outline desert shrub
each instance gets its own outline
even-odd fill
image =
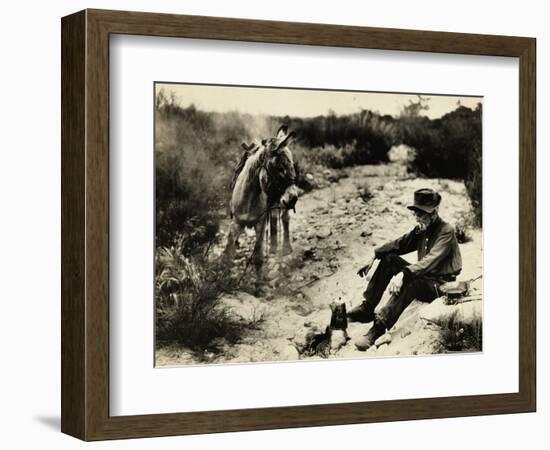
[[[228,188],[235,165],[242,151],[240,144],[250,138],[246,127],[238,114],[216,114],[199,111],[195,107],[181,108],[170,102],[163,102],[156,112],[155,170],[156,224],[156,246],[170,246],[183,237],[182,249],[186,255],[201,250],[216,239],[220,221],[227,213],[229,194]]]
[[[298,165],[298,173],[297,186],[305,192],[308,192],[312,190],[316,187],[314,180],[308,178],[308,174],[311,176],[320,170],[320,165],[311,158],[309,149],[303,146],[300,142],[296,142],[292,148],[293,156]]]
[[[460,215],[455,222],[454,226],[457,239],[460,244],[466,243],[472,241],[471,229],[477,225],[474,211],[468,211]]]
[[[464,323],[459,320],[456,314],[450,316],[448,320],[442,325],[441,338],[443,347],[447,351],[482,351],[482,322],[481,317],[477,318],[470,323]]]
[[[339,169],[352,166],[366,164],[373,161],[370,160],[370,153],[363,148],[358,147],[355,142],[339,147],[330,144],[324,146],[311,149],[311,157],[313,161],[328,168]]]
[[[364,109],[361,113],[337,116],[333,113],[312,118],[297,118],[285,117],[280,119],[281,122],[288,123],[290,127],[298,132],[301,144],[311,150],[311,157],[317,162],[331,168],[339,168],[356,165],[388,162],[388,150],[397,142],[398,132],[396,120],[389,116],[383,116]]]
[[[357,189],[359,197],[366,203],[368,203],[371,199],[375,197],[375,196],[371,190],[369,183],[365,182],[357,186]]]
[[[345,167],[344,155],[341,148],[333,145],[326,145],[322,147],[318,147],[311,149],[311,157],[314,162],[321,165],[331,168],[341,168]]]
[[[213,258],[209,258],[209,251],[218,240],[220,222],[227,216],[230,191],[229,187],[234,169],[242,153],[241,142],[251,140],[252,121],[237,113],[209,113],[198,110],[193,106],[182,108],[177,105],[174,99],[158,95],[155,122],[155,173],[156,229],[155,279],[156,337],[159,342],[176,342],[199,352],[212,346],[215,339],[222,338],[228,342],[236,342],[242,330],[242,325],[229,316],[220,303],[222,293],[235,288],[235,280],[223,266]]]
[[[242,325],[234,321],[219,304],[222,293],[234,287],[234,281],[221,265],[207,264],[202,261],[185,257],[179,247],[173,246],[169,248],[163,246],[157,250],[155,262],[156,320],[156,337],[159,342],[176,342],[194,350],[200,351],[209,348],[215,339],[222,338],[229,342],[236,342],[242,330]]]
[[[400,128],[401,142],[415,149],[415,158],[409,162],[409,169],[420,176],[459,179],[464,180],[469,195],[474,209],[476,223],[481,225],[482,195],[482,135],[481,131],[482,107],[479,103],[477,108],[473,110],[462,106],[438,119],[431,120],[424,116],[412,115],[403,115],[400,120]]]
[[[481,139],[481,131],[479,131],[479,142],[476,142],[472,148],[472,152],[468,160],[468,172],[465,178],[465,185],[471,201],[473,209],[475,222],[476,225],[482,225],[482,162]]]

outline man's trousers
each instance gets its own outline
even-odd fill
[[[389,331],[399,318],[402,313],[410,304],[414,299],[425,302],[430,302],[441,295],[438,290],[440,285],[445,281],[427,276],[408,278],[406,276],[403,280],[403,284],[399,293],[392,296],[376,314],[377,319],[381,321]],[[382,257],[363,295],[368,305],[374,310],[379,304],[383,294],[391,280],[394,276],[403,270],[409,263],[399,256],[392,253],[390,253]]]

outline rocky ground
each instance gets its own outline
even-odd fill
[[[345,170],[344,177],[321,188],[301,196],[291,220],[293,253],[288,256],[271,256],[266,267],[268,283],[262,296],[256,296],[253,287],[254,272],[250,267],[245,275],[242,290],[223,297],[221,304],[247,327],[240,343],[230,345],[222,340],[198,359],[185,349],[171,346],[157,349],[156,362],[158,366],[189,364],[200,362],[225,363],[272,361],[311,358],[350,358],[381,356],[432,354],[442,352],[441,329],[436,323],[421,317],[426,304],[413,302],[394,327],[377,341],[377,345],[366,352],[358,352],[352,342],[368,331],[369,325],[350,323],[348,329],[350,340],[337,343],[319,352],[303,352],[303,344],[312,334],[323,333],[330,320],[332,302],[345,303],[348,309],[362,301],[361,294],[367,282],[356,274],[375,247],[408,231],[414,226],[414,218],[406,207],[416,189],[429,186],[442,194],[440,215],[451,224],[461,223],[471,210],[463,182],[434,179],[419,179],[408,176],[403,165],[391,162],[387,165],[354,167]],[[461,279],[474,278],[482,273],[482,234],[480,229],[469,230],[471,240],[461,245],[464,266]],[[252,230],[242,237],[235,270],[243,272],[254,238]],[[472,284],[477,289],[476,312],[481,315],[480,293],[482,281]],[[416,255],[412,253],[405,258],[414,263]],[[386,293],[380,305],[388,298]]]

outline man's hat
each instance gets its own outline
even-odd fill
[[[439,204],[440,204],[441,198],[440,194],[431,189],[427,188],[423,188],[418,190],[414,192],[414,205],[407,206],[407,208],[413,211],[418,210],[428,213],[432,213]]]

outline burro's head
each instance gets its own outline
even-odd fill
[[[277,132],[274,138],[263,140],[262,143],[265,148],[265,154],[266,160],[264,168],[265,168],[264,190],[271,199],[278,199],[280,206],[286,209],[293,209],[298,199],[298,189],[296,185],[298,175],[297,166],[295,162],[291,151],[290,146],[295,137],[295,132],[288,133],[288,126],[281,126]]]

